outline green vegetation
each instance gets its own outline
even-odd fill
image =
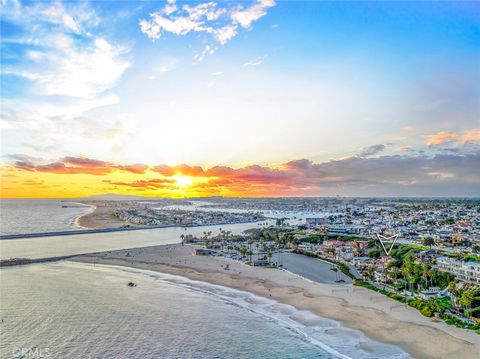
[[[271,227],[267,228],[254,228],[246,230],[243,232],[248,239],[254,241],[273,241],[277,244],[281,246],[285,246],[289,242],[294,242],[294,236],[295,232],[291,229],[279,227]]]
[[[441,315],[440,313],[440,318],[444,320],[446,324],[451,325],[453,325],[457,327],[476,331],[478,335],[479,333],[480,335],[480,325],[479,323],[473,324],[468,323],[451,315],[446,313],[442,313]]]
[[[428,301],[424,301],[420,299],[411,299],[403,297],[398,294],[389,292],[379,288],[365,281],[356,279],[354,281],[354,285],[363,287],[380,293],[400,302],[404,303],[420,311],[421,314],[427,317],[432,317],[435,313],[439,313],[440,318],[450,325],[454,325],[461,328],[474,330],[480,335],[480,323],[472,324],[459,319],[447,313],[446,310],[451,309],[452,305],[451,299],[447,297],[431,299]],[[472,306],[472,302],[474,305],[478,302],[478,306],[471,309],[470,312],[480,311],[480,288],[474,288],[467,295],[463,295],[463,304]],[[468,314],[470,310],[466,309],[466,313]]]
[[[423,240],[423,244],[426,246],[430,246],[431,247],[435,243],[433,238],[431,237],[427,237]]]

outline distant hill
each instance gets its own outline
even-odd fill
[[[148,197],[133,195],[126,195],[110,193],[106,193],[108,194],[92,195],[92,196],[76,198],[78,200],[142,200],[157,199],[159,198],[153,197]]]

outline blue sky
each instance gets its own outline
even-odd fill
[[[160,1],[33,2],[4,0],[1,5],[2,55],[2,152],[4,165],[9,165],[18,153],[38,162],[50,162],[65,156],[77,156],[121,163],[224,165],[239,167],[255,164],[275,167],[292,160],[305,158],[319,164],[372,153],[367,157],[428,158],[446,154],[478,155],[480,136],[480,10],[477,2],[420,2],[276,1],[270,0],[202,2]],[[460,177],[460,170],[440,178]]]

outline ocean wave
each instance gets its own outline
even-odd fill
[[[114,265],[97,265],[97,267],[121,270],[130,273],[146,275],[158,280],[208,295],[227,304],[233,305],[248,311],[252,314],[273,322],[336,357],[344,359],[353,358],[357,359],[388,358],[397,359],[410,358],[409,354],[396,346],[375,341],[369,338],[361,331],[343,327],[340,322],[321,317],[310,311],[300,310],[290,305],[285,304],[244,291],[190,279],[185,277],[154,271]]]

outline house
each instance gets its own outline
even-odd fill
[[[312,243],[307,242],[303,242],[298,245],[298,249],[305,251],[314,251],[316,248],[316,246]]]
[[[431,298],[439,297],[442,296],[441,291],[442,290],[438,287],[431,287],[427,289],[425,289],[420,291],[418,296],[422,299],[424,300],[428,300]]]
[[[455,259],[448,257],[439,257],[437,260],[437,268],[442,271],[450,272],[458,279],[462,281],[473,283],[480,284],[480,263],[475,262],[455,260]]]

